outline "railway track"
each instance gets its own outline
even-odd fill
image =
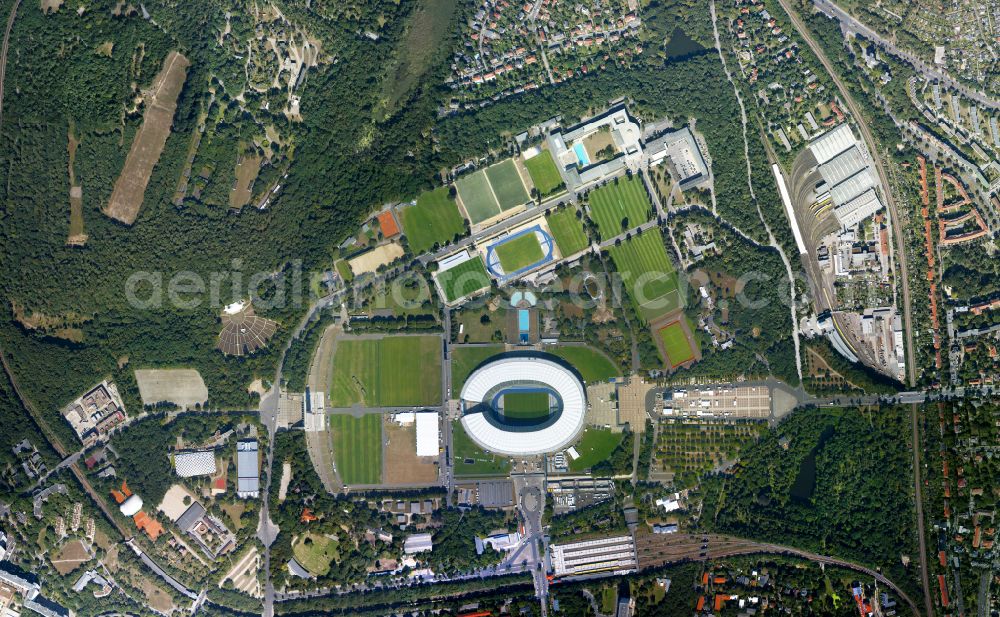
[[[873,578],[893,591],[910,607],[914,614],[920,614],[914,601],[892,581],[872,568],[843,559],[813,553],[793,547],[716,534],[656,536],[648,534],[636,537],[636,550],[640,569],[644,570],[684,561],[708,560],[755,554],[770,554],[791,556],[827,565],[831,565],[852,570]]]

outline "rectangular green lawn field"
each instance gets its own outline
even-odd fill
[[[348,414],[334,414],[330,416],[330,425],[333,436],[334,457],[341,480],[346,484],[381,484],[382,454],[382,413],[367,413],[358,418]]]
[[[356,405],[364,407],[388,407],[434,405],[441,403],[441,387],[442,347],[440,336],[387,336],[380,339],[345,339],[337,340],[333,363],[329,407],[350,407]]]
[[[667,253],[659,229],[651,228],[621,244],[610,248],[610,254],[626,291],[632,299],[637,311],[647,322],[680,307],[681,301],[677,274]]]
[[[406,235],[411,251],[415,254],[424,253],[432,249],[435,245],[442,246],[449,244],[457,235],[464,233],[465,229],[464,220],[455,203],[449,196],[447,187],[442,187],[420,194],[415,205],[402,208],[399,212],[401,217],[404,234]]]
[[[486,173],[498,201],[501,209],[505,211],[529,202],[529,196],[524,184],[512,159],[508,159],[487,168]]]
[[[456,477],[471,476],[506,476],[510,470],[510,460],[497,455],[486,453],[473,442],[466,433],[460,421],[453,421],[452,426],[452,432],[454,471]]]
[[[678,322],[674,322],[659,330],[659,335],[663,343],[667,361],[671,367],[676,367],[694,358],[694,353],[681,324]]]
[[[460,178],[456,182],[456,188],[468,214],[471,223],[476,224],[496,216],[501,213],[500,207],[495,198],[484,170],[480,170]]]
[[[548,416],[549,408],[549,396],[547,392],[511,392],[503,395],[503,415],[507,418],[514,420],[537,420]]]
[[[543,251],[534,232],[529,232],[496,246],[494,250],[506,274],[511,274],[525,267],[538,262],[544,258]]]
[[[603,353],[588,345],[558,345],[546,350],[563,359],[575,368],[580,374],[586,383],[596,383],[620,376],[621,372],[615,364]]]
[[[447,301],[452,302],[462,297],[490,286],[490,280],[481,257],[477,254],[476,256],[443,272],[437,273],[437,278],[443,288]]]
[[[504,345],[466,346],[457,345],[452,347],[450,356],[452,383],[452,398],[458,398],[465,381],[475,368],[491,357],[504,351]]]
[[[578,209],[574,207],[565,207],[550,213],[546,218],[546,222],[560,252],[563,257],[574,255],[588,246],[588,239],[583,227],[583,223],[577,216]]]
[[[589,199],[591,217],[597,225],[602,241],[614,237],[649,220],[652,214],[652,206],[641,180],[638,176],[620,178],[591,192]]]
[[[608,458],[622,440],[622,434],[613,432],[607,429],[586,428],[581,439],[574,447],[580,456],[576,460],[569,460],[569,469],[573,472],[581,472]]]
[[[542,197],[557,193],[564,185],[562,178],[551,154],[548,150],[543,149],[541,153],[529,159],[525,159],[524,164],[528,171],[534,186]]]

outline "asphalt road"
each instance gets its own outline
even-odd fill
[[[2,116],[3,106],[4,86],[10,34],[16,18],[17,12],[22,0],[15,0],[8,18],[6,26],[0,59],[0,125],[2,125]]]

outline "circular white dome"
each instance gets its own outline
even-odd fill
[[[133,516],[136,514],[142,509],[143,503],[142,499],[137,495],[133,494],[126,499],[120,506],[121,513],[126,516]]]
[[[586,406],[586,397],[583,384],[571,370],[556,362],[541,357],[530,356],[526,357],[504,357],[483,365],[467,378],[460,396],[464,407],[474,407],[461,417],[463,428],[474,442],[487,451],[513,456],[541,454],[560,450],[574,441],[584,426]],[[507,425],[491,417],[491,396],[507,386],[515,388],[520,384],[542,384],[558,396],[562,409],[553,419],[535,426],[519,426]],[[481,409],[474,408],[482,403]]]

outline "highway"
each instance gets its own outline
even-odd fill
[[[813,0],[814,7],[829,16],[836,18],[848,31],[856,33],[878,45],[888,53],[909,63],[917,70],[930,80],[934,80],[959,92],[964,96],[990,109],[1000,109],[1000,100],[995,99],[980,91],[973,90],[969,87],[953,78],[943,71],[931,65],[927,64],[924,60],[912,53],[901,49],[865,25],[840,7],[831,0]]]
[[[779,0],[783,10],[787,13],[797,31],[824,67],[839,90],[842,99],[856,121],[870,152],[884,190],[887,209],[892,224],[897,258],[900,268],[907,364],[908,382],[911,387],[916,386],[916,357],[914,352],[912,314],[906,249],[902,224],[884,163],[864,116],[822,48],[816,43],[809,30],[787,0]],[[921,582],[923,587],[925,608],[929,616],[933,609],[927,559],[926,533],[924,523],[920,472],[921,472],[918,406],[914,404],[911,409],[914,496],[918,531],[918,542],[920,554]],[[825,2],[826,6],[835,7],[829,0],[813,0]]]

